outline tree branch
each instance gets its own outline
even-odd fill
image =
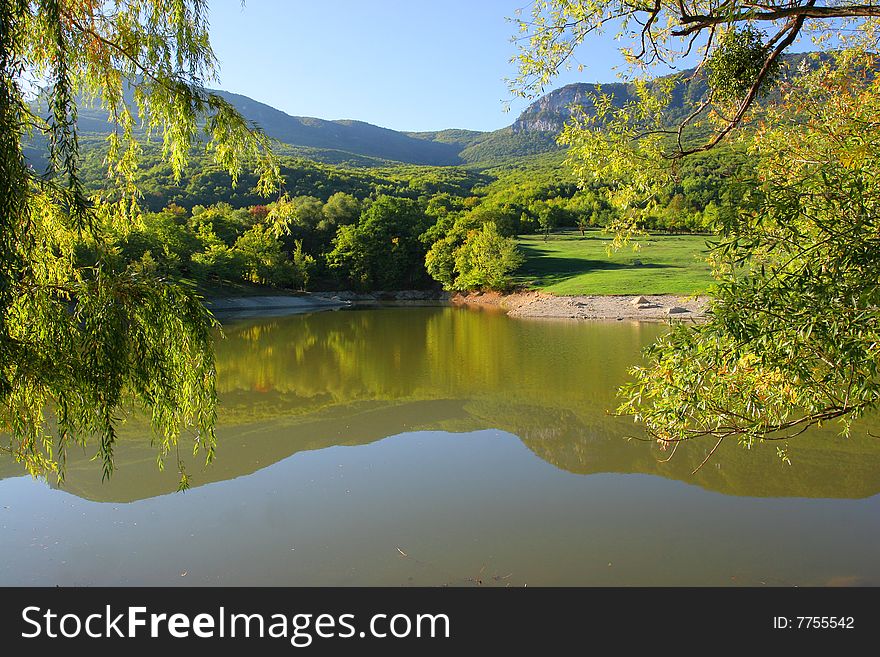
[[[806,16],[798,16],[786,24],[773,39],[774,42],[781,34],[788,32],[787,36],[779,41],[776,47],[770,52],[756,78],[746,95],[741,102],[737,112],[724,128],[718,132],[712,140],[700,147],[684,150],[680,150],[672,155],[675,159],[692,154],[709,150],[722,141],[733,129],[737,127],[756,98],[763,82],[774,64],[788,46],[792,44],[797,37],[806,19]]]
[[[753,21],[774,21],[788,18],[815,19],[870,17],[880,17],[880,5],[858,5],[854,6],[816,7],[811,3],[810,5],[787,7],[763,11],[747,11],[729,15],[720,14],[712,15],[689,15],[682,13],[679,18],[680,24],[690,26],[670,33],[674,36],[687,36],[714,25]]]

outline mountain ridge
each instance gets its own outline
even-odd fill
[[[618,106],[635,98],[635,84],[627,82],[592,83],[579,82],[566,85],[543,94],[526,107],[510,126],[488,132],[456,128],[433,131],[398,131],[354,119],[330,120],[292,115],[247,96],[224,90],[211,90],[230,103],[247,119],[257,124],[270,137],[279,141],[285,152],[327,163],[360,166],[385,166],[390,163],[436,166],[488,166],[523,157],[561,151],[555,137],[571,114],[570,105],[577,104],[589,109],[592,105],[592,97],[597,91],[611,95],[613,103]],[[670,122],[686,116],[706,90],[706,78],[690,69],[676,74],[683,78],[674,90],[668,112]],[[108,134],[107,113],[99,108],[82,107],[78,116],[82,133]],[[817,61],[827,56],[813,53],[801,53],[783,56],[790,72],[802,62],[811,57]]]

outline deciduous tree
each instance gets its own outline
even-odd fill
[[[111,475],[117,423],[130,404],[144,408],[151,418],[160,462],[175,449],[184,433],[193,436],[190,448],[211,457],[214,449],[214,404],[213,319],[190,289],[159,277],[150,262],[142,261],[120,269],[107,247],[106,230],[139,221],[135,174],[140,147],[136,138],[138,123],[161,140],[164,155],[179,176],[192,147],[203,146],[234,176],[248,163],[258,167],[264,192],[278,182],[277,166],[268,149],[268,141],[221,98],[206,91],[216,67],[208,36],[207,3],[203,0],[122,0],[112,3],[88,0],[0,0],[0,305],[0,427],[5,435],[3,448],[34,473],[63,475],[66,450],[73,444],[93,446],[107,476]],[[100,102],[117,128],[109,137],[108,172],[115,182],[107,198],[88,198],[80,181],[76,107],[84,99]],[[23,139],[45,145],[48,171],[35,171],[23,157]],[[181,463],[181,485],[188,483]]]
[[[874,56],[880,6],[844,0],[826,3],[810,0],[656,2],[556,0],[534,3],[531,17],[523,19],[518,91],[529,94],[551,80],[580,44],[607,29],[618,30],[626,45],[623,53],[645,77],[655,63],[676,63],[691,50],[702,49],[702,63],[695,74],[707,76],[706,94],[685,121],[672,125],[663,112],[678,79],[640,81],[637,100],[620,107],[606,97],[596,98],[595,111],[577,113],[561,135],[583,186],[599,180],[616,182],[607,195],[624,217],[618,233],[626,238],[634,207],[648,208],[657,191],[675,177],[675,162],[737,136],[756,166],[751,191],[730,211],[718,212],[722,233],[713,245],[712,260],[717,280],[706,323],[680,326],[650,348],[648,366],[634,370],[635,382],[624,390],[623,411],[633,414],[664,447],[711,435],[715,449],[726,438],[747,444],[788,439],[819,423],[838,418],[847,432],[851,421],[879,404],[878,364],[880,337],[880,260],[877,256],[880,225],[880,93]],[[809,33],[820,41],[834,37],[839,50],[798,71],[779,71],[782,56],[798,37]],[[774,90],[772,102],[760,102],[763,92]],[[751,119],[748,131],[737,129]]]

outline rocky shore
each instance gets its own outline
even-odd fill
[[[685,297],[673,295],[661,295],[557,296],[535,291],[524,291],[504,295],[497,293],[477,293],[455,295],[451,300],[453,304],[495,307],[505,311],[510,317],[561,319],[665,321],[669,319],[686,320],[697,320],[703,318],[708,301],[706,297]]]
[[[401,291],[378,291],[367,293],[348,291],[319,292],[294,296],[263,296],[209,299],[206,303],[212,311],[227,314],[249,314],[307,312],[336,309],[352,305],[378,303],[417,304],[445,303],[495,309],[517,318],[664,321],[671,319],[682,320],[698,320],[704,316],[707,303],[707,297],[684,297],[673,295],[556,296],[538,291],[525,291],[503,294],[495,292],[458,294],[427,290],[405,290]]]

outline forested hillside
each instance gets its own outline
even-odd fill
[[[244,96],[220,92],[242,114],[276,139],[283,188],[267,197],[257,192],[257,175],[245,171],[234,186],[229,174],[204,154],[193,153],[179,179],[162,156],[158,144],[145,144],[135,179],[144,213],[139,224],[110,230],[117,245],[118,267],[140,266],[173,278],[188,279],[208,288],[254,283],[292,289],[353,289],[360,290],[443,287],[447,289],[504,288],[522,260],[513,241],[518,235],[539,233],[548,236],[562,228],[579,231],[610,226],[622,218],[643,230],[675,232],[711,232],[728,222],[749,198],[750,163],[743,146],[727,146],[683,160],[675,177],[651,202],[630,208],[625,218],[608,200],[606,190],[618,182],[597,180],[580,187],[555,139],[575,102],[589,108],[594,92],[610,93],[618,106],[633,99],[633,86],[615,82],[609,85],[573,84],[540,97],[511,126],[489,133],[459,129],[405,134],[354,121],[329,121],[292,116]],[[86,189],[106,201],[118,201],[120,192],[106,173],[105,115],[92,107],[79,112],[83,158],[81,176]],[[683,116],[705,90],[705,81],[700,76],[677,85],[667,110],[671,121]],[[482,252],[494,254],[487,263],[478,263]]]
[[[225,91],[215,91],[245,118],[257,124],[270,137],[279,142],[279,152],[289,156],[332,165],[385,168],[401,164],[436,166],[464,166],[482,168],[511,162],[520,158],[561,151],[556,136],[570,116],[573,104],[590,112],[596,93],[608,94],[616,107],[635,100],[635,86],[629,82],[571,84],[542,95],[527,107],[510,126],[489,132],[460,129],[420,132],[401,132],[354,120],[327,120],[318,118],[293,116],[246,96]],[[706,77],[690,69],[676,75],[677,82],[665,112],[670,126],[690,113],[706,92]],[[98,142],[88,138],[106,136],[110,131],[106,111],[84,102],[78,110],[77,124],[89,149]],[[805,68],[813,68],[822,57],[814,58],[808,54],[795,54],[784,57],[784,75],[790,76]],[[37,154],[45,150],[40,143],[29,151],[38,167],[45,164]]]

